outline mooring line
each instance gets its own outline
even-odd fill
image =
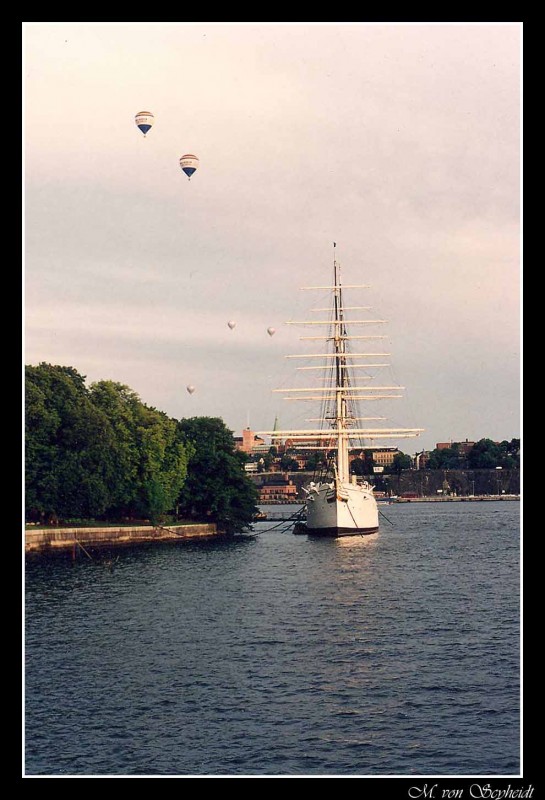
[[[80,547],[86,554],[91,561],[95,561],[94,560],[92,557],[81,543],[77,538],[76,534],[74,534],[74,538],[76,542]]]
[[[269,528],[258,531],[253,531],[254,535],[257,535],[271,531],[284,526],[283,530],[287,530],[293,526],[292,523],[294,524],[299,521],[305,512],[305,508],[302,508],[291,517],[286,519],[281,520],[278,524]]]
[[[394,523],[389,520],[387,516],[379,509],[379,514],[383,517],[394,527],[395,527]]]

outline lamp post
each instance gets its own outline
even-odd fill
[[[497,473],[497,494],[499,498],[500,496],[500,492],[501,474],[499,471],[503,470],[502,469],[501,465],[496,467]]]

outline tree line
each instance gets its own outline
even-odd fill
[[[459,470],[493,469],[499,467],[506,469],[518,469],[520,465],[520,439],[505,440],[499,443],[489,439],[483,438],[475,443],[467,452],[460,448],[460,443],[453,443],[451,447],[432,450],[421,468],[429,470],[438,470],[442,469]],[[375,464],[373,460],[373,451],[367,449],[361,456],[354,459],[351,463],[351,472],[358,475],[372,475]],[[394,457],[391,465],[384,467],[384,474],[399,474],[403,471],[414,467],[414,460],[407,454],[399,452]]]
[[[449,447],[435,449],[428,454],[428,458],[421,462],[420,469],[436,470],[441,469],[457,470],[470,469],[492,469],[499,467],[506,469],[520,469],[520,439],[504,440],[498,443],[484,437],[467,450],[455,442]],[[269,471],[276,461],[282,470],[293,472],[300,470],[299,463],[294,457],[296,450],[288,450],[279,457],[276,446],[271,446],[268,452],[258,458],[257,473]],[[351,460],[350,473],[361,476],[374,474],[374,469],[377,465],[371,449],[363,449],[361,453]],[[394,456],[391,464],[384,466],[384,475],[393,474],[398,475],[403,471],[415,468],[415,460],[409,455],[398,451]],[[308,471],[317,470],[326,466],[329,458],[334,454],[333,450],[328,453],[323,452],[307,455],[304,469]]]
[[[44,522],[91,519],[105,521],[148,519],[156,523],[168,515],[180,519],[216,522],[220,530],[231,533],[248,528],[257,510],[257,490],[244,471],[245,454],[235,450],[232,433],[220,418],[199,417],[177,420],[142,402],[137,394],[127,386],[110,380],[102,380],[87,386],[85,377],[72,367],[43,364],[25,367],[25,513],[27,521]]]
[[[430,469],[492,469],[499,467],[506,469],[518,469],[520,465],[520,439],[514,437],[511,441],[504,440],[498,443],[488,438],[483,438],[475,443],[468,452],[464,452],[459,443],[453,443],[450,447],[432,450],[426,467]]]

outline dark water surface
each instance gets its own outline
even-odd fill
[[[311,776],[510,775],[519,774],[519,502],[500,502],[385,505],[379,534],[320,541],[275,530],[233,541],[144,545],[115,551],[119,558],[113,570],[81,554],[73,564],[67,556],[29,558],[26,577],[26,775],[307,775]],[[255,532],[271,527],[272,522],[256,524]]]

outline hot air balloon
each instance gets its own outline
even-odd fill
[[[236,322],[232,320],[230,320],[227,324],[230,329],[232,330],[235,328],[236,324]]]
[[[199,159],[195,155],[189,154],[184,154],[179,160],[180,166],[183,172],[187,175],[189,180],[198,167],[199,165]]]
[[[147,111],[140,111],[135,117],[135,122],[137,126],[142,132],[145,137],[147,133],[151,128],[154,123],[154,117],[152,113]]]
[[[189,394],[193,394],[195,390],[195,388],[193,385],[189,385],[186,387]]]
[[[268,329],[267,327],[267,333],[272,337],[276,331],[277,330],[273,327],[269,327]]]

